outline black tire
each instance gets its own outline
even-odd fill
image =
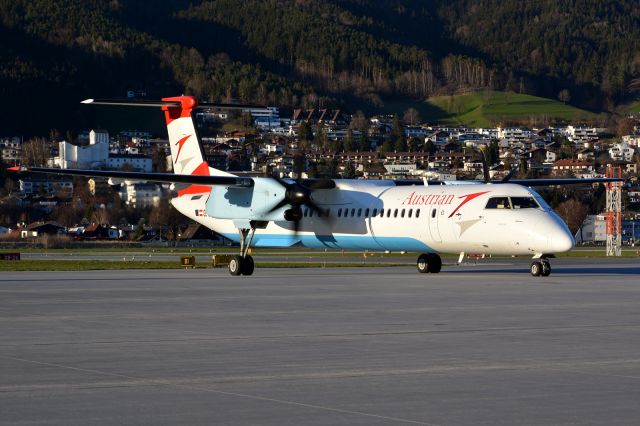
[[[542,267],[541,276],[546,277],[550,275],[551,273],[551,266],[549,262],[547,261],[543,261],[542,263]]]
[[[429,272],[434,273],[438,273],[441,271],[442,267],[442,261],[439,255],[435,254],[436,253],[432,253],[428,255],[429,257]]]
[[[230,260],[228,267],[229,271],[230,274],[234,276],[238,276],[242,274],[243,268],[243,263],[244,265],[243,258],[240,256],[233,256]]]
[[[530,269],[531,275],[537,277],[541,275],[543,270],[543,267],[541,262],[536,260],[531,263]]]
[[[242,267],[242,274],[246,276],[252,275],[255,267],[253,258],[251,256],[247,255],[243,260]]]
[[[429,259],[427,254],[422,254],[418,257],[417,262],[417,268],[420,273],[426,273],[430,272]]]

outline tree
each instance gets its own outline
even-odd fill
[[[403,127],[398,116],[394,114],[392,124],[391,137],[393,140],[397,140],[399,138],[404,138],[405,136]]]
[[[369,121],[361,110],[358,110],[353,116],[350,124],[350,128],[358,130],[364,133],[368,132],[369,126],[370,125]]]
[[[300,176],[303,172],[305,172],[307,168],[306,166],[307,164],[305,155],[302,153],[298,153],[294,155],[293,162],[292,170],[293,172],[296,176]]]
[[[383,143],[380,149],[380,152],[385,153],[393,151],[394,147],[394,145],[391,139],[386,139]]]
[[[23,165],[30,166],[37,166],[41,167],[45,166],[50,156],[50,150],[48,142],[43,138],[34,138],[25,142],[22,146],[22,151]]]
[[[564,103],[565,104],[570,101],[571,97],[569,90],[565,89],[562,89],[558,94],[558,99]]]
[[[347,135],[344,141],[343,146],[345,152],[350,152],[354,150],[353,132],[351,128],[350,127],[347,131]]]
[[[619,119],[616,126],[616,136],[620,137],[634,133],[634,121],[626,117],[622,117],[624,118]]]
[[[411,107],[406,110],[405,111],[403,117],[403,121],[411,126],[412,126],[420,122],[420,114],[415,108]]]
[[[355,167],[353,163],[349,161],[345,164],[342,176],[343,176],[344,179],[354,179],[356,176],[356,171]]]
[[[556,209],[557,214],[565,221],[572,235],[575,235],[587,216],[588,210],[587,206],[582,203],[575,198],[571,198],[559,204]]]
[[[314,142],[319,149],[323,149],[326,148],[328,140],[325,130],[322,124],[318,124],[316,128],[315,134],[314,137]]]
[[[311,127],[308,122],[304,121],[302,121],[299,126],[299,131],[298,136],[299,140],[304,141],[308,141],[312,140],[313,135]]]
[[[406,152],[407,150],[407,143],[404,137],[401,137],[397,139],[394,145],[394,148],[396,152]]]
[[[367,152],[371,150],[371,147],[369,138],[367,132],[363,132],[365,133],[361,133],[360,138],[358,142],[358,150],[362,152]]]
[[[424,144],[423,151],[428,153],[430,154],[434,154],[436,151],[436,147],[433,141],[429,140]]]

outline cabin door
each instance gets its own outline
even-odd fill
[[[429,206],[428,217],[429,230],[431,237],[431,239],[436,242],[442,242],[441,237],[439,229],[438,220],[441,215],[442,211],[442,206],[436,205]]]

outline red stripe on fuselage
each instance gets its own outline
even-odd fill
[[[464,198],[464,200],[460,205],[456,207],[453,211],[447,218],[451,218],[463,205],[477,197],[478,197],[491,191],[483,191],[485,192],[480,192],[469,194],[463,196],[457,197],[460,198]]]

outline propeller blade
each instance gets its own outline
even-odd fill
[[[295,220],[294,222],[293,220],[294,230],[294,234],[297,235],[298,235],[300,227],[300,220]]]
[[[324,178],[322,179],[311,182],[308,186],[309,188],[313,190],[320,189],[334,189],[336,186],[336,182],[331,179]]]
[[[269,176],[281,185],[281,186],[285,188],[289,188],[290,184],[290,183],[275,175]]]
[[[285,198],[284,198],[280,201],[274,206],[271,209],[267,211],[267,215],[269,213],[271,213],[289,204],[288,200]]]
[[[489,154],[487,148],[483,148],[481,151],[483,155],[482,154],[483,172],[483,177],[484,183],[490,183],[491,179],[490,180],[489,167],[489,162],[488,158]]]
[[[321,208],[311,200],[305,204],[307,206],[315,212],[316,212],[318,217],[323,221],[326,223],[331,224],[333,223],[333,220],[331,216],[327,214],[327,211]]]
[[[513,176],[518,170],[518,167],[513,167],[509,172],[501,181],[503,183],[507,183]]]

